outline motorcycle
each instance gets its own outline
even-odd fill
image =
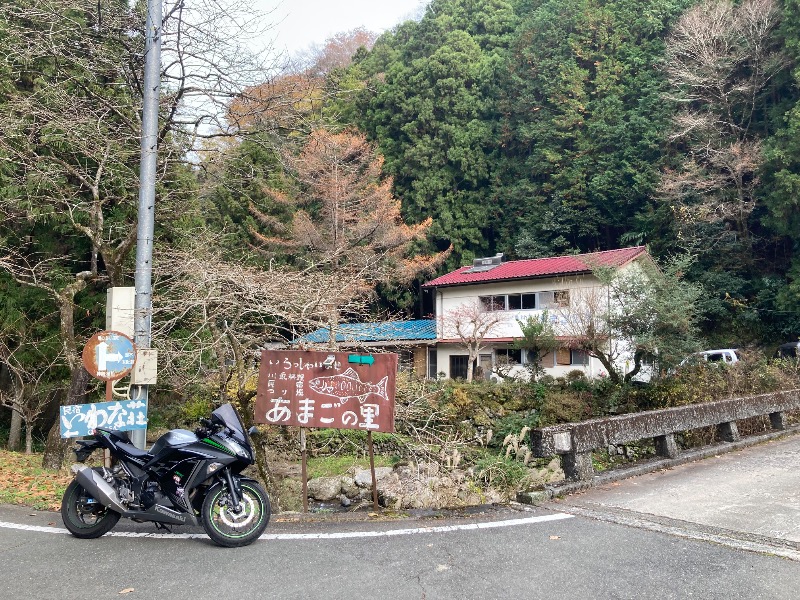
[[[182,429],[171,430],[159,438],[147,452],[132,445],[126,432],[97,428],[91,440],[79,440],[74,450],[79,463],[83,463],[96,449],[109,449],[113,467],[91,468],[84,464],[72,465],[75,477],[63,494],[61,513],[65,525],[72,535],[86,539],[97,538],[110,531],[123,516],[138,522],[154,522],[156,527],[168,530],[171,525],[201,525],[213,542],[223,547],[236,547],[250,544],[262,534],[272,516],[268,495],[257,481],[241,475],[241,470],[254,463],[254,454],[239,416],[230,404],[224,404],[213,411],[210,420],[201,418],[201,426],[194,432]]]

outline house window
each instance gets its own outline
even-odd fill
[[[428,348],[428,377],[431,379],[438,379],[437,353],[436,348]]]
[[[469,360],[469,355],[450,355],[450,379],[466,379]]]
[[[529,293],[527,294],[515,294],[484,296],[480,296],[479,299],[484,310],[489,311],[520,310],[532,310],[538,308],[537,293]]]
[[[414,358],[413,351],[408,349],[397,349],[398,359],[398,371],[409,372],[413,371],[414,362]]]
[[[522,364],[522,351],[519,349],[495,349],[495,357],[496,361],[502,364]]]
[[[538,305],[537,298],[537,294],[530,293],[532,294],[522,294],[521,298],[522,310],[531,310],[536,309]]]
[[[569,348],[559,348],[556,352],[556,365],[568,365],[572,364],[571,360],[572,360],[571,352]]]
[[[506,295],[494,295],[492,296],[480,296],[479,299],[484,310],[489,311],[501,311],[506,310]]]
[[[559,307],[568,307],[570,304],[570,295],[569,290],[557,290],[553,292],[554,296],[554,304]]]
[[[589,355],[585,351],[579,350],[571,350],[571,364],[585,366],[589,364]]]
[[[577,366],[585,366],[589,364],[589,356],[585,351],[567,348],[559,348],[556,353],[556,364],[564,366],[574,365]]]

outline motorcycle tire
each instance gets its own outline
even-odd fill
[[[239,513],[230,508],[230,495],[227,487],[218,482],[210,488],[203,502],[201,513],[201,522],[206,532],[214,543],[224,547],[238,547],[250,544],[262,534],[268,523],[271,515],[271,508],[269,498],[260,484],[252,481],[243,481],[241,485],[241,509]]]
[[[112,529],[120,519],[120,514],[104,506],[95,500],[77,481],[73,480],[68,486],[63,495],[61,506],[62,519],[67,529],[73,536],[83,539],[91,539],[101,537]]]

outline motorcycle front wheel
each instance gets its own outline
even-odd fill
[[[239,507],[234,507],[229,490],[220,483],[213,485],[209,490],[204,500],[201,512],[202,525],[213,542],[223,547],[238,547],[250,544],[262,534],[268,523],[271,515],[271,508],[268,496],[260,484],[252,481],[241,482],[241,499]]]
[[[101,504],[88,493],[77,481],[73,480],[68,486],[62,498],[61,511],[62,519],[66,528],[73,536],[84,539],[98,538],[112,529],[120,519],[120,514],[109,509]]]

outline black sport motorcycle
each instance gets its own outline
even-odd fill
[[[66,489],[62,500],[61,513],[66,528],[77,538],[97,538],[111,530],[122,516],[140,522],[154,522],[157,527],[168,529],[170,525],[200,524],[215,544],[227,547],[245,546],[258,538],[267,526],[271,513],[269,498],[260,483],[241,475],[241,470],[254,463],[254,454],[240,419],[231,404],[225,404],[213,411],[210,420],[201,420],[202,427],[193,432],[181,429],[169,431],[158,439],[149,451],[139,449],[131,443],[127,433],[99,428],[94,431],[93,440],[80,440],[74,450],[79,462],[84,462],[94,450],[103,448],[110,451],[113,466],[92,468],[82,464],[74,465],[75,478]]]

